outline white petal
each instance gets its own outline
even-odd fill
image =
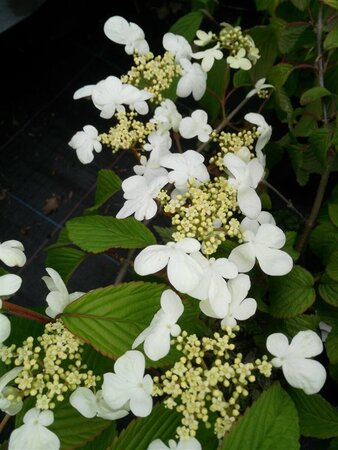
[[[170,349],[170,331],[167,327],[165,328],[159,328],[153,333],[147,336],[144,343],[144,351],[147,356],[153,361],[157,361],[165,356],[169,353]]]
[[[74,99],[76,100],[82,98],[91,96],[93,92],[95,85],[88,85],[79,89],[74,93],[73,98]]]
[[[170,320],[175,324],[178,319],[184,312],[184,307],[182,302],[180,298],[173,290],[167,289],[162,293],[161,298],[161,307]]]
[[[148,446],[147,450],[170,450],[170,448],[163,443],[160,439],[155,439],[157,440],[152,441],[150,445]]]
[[[0,313],[0,345],[9,337],[11,330],[11,325],[10,321],[5,315]]]
[[[72,393],[69,399],[70,404],[82,415],[87,418],[92,418],[96,416],[97,410],[96,396],[90,389],[83,387],[79,387]]]
[[[229,256],[229,261],[233,262],[237,267],[239,272],[247,272],[251,270],[254,266],[255,262],[255,255],[253,247],[250,242],[238,246],[232,250]]]
[[[181,122],[179,127],[179,131],[182,137],[186,139],[190,139],[198,135],[198,129],[196,128],[196,124],[192,118],[188,117],[185,118],[183,118]]]
[[[298,332],[296,336],[294,336],[290,344],[289,353],[294,357],[298,356],[299,357],[307,358],[316,356],[323,352],[323,345],[322,341],[318,335],[314,331],[310,330],[305,330],[307,331],[302,331]]]
[[[218,273],[224,278],[229,279],[235,278],[238,274],[238,270],[236,265],[232,262],[225,258],[219,258],[212,264],[212,269]]]
[[[23,368],[21,365],[20,367],[16,367],[7,372],[1,377],[0,378],[0,394],[3,390],[11,381],[15,379],[22,370]]]
[[[282,358],[287,354],[289,347],[288,337],[281,333],[275,333],[267,337],[266,345],[267,349],[271,354],[280,358]]]
[[[290,255],[280,250],[268,248],[261,245],[255,244],[255,250],[257,259],[259,264],[262,271],[268,275],[273,276],[280,276],[284,275],[288,273],[292,270],[293,265],[293,261]]]
[[[182,293],[186,293],[192,290],[198,283],[201,277],[202,273],[200,266],[188,255],[182,252],[175,252],[175,254],[170,258],[168,263],[167,270],[168,278],[170,282],[178,291]]]
[[[127,381],[132,383],[134,382],[138,383],[143,377],[145,368],[145,359],[142,353],[135,350],[128,351],[117,359],[114,365],[115,374]]]
[[[257,307],[257,301],[252,298],[245,298],[240,304],[234,311],[233,313],[234,317],[238,320],[246,320],[254,315],[256,311]]]
[[[112,373],[105,373],[103,377],[102,392],[104,400],[109,404],[109,406],[115,409],[119,409],[123,407],[130,398],[130,386],[122,381],[116,374]]]
[[[12,267],[17,266],[21,267],[25,264],[26,260],[26,256],[23,252],[24,248],[21,242],[14,240],[8,240],[0,243],[0,258],[7,266]]]
[[[326,372],[324,367],[317,361],[306,359],[287,359],[282,366],[283,374],[290,385],[296,388],[302,389],[306,394],[311,395],[319,392],[323,386],[326,380]]]
[[[134,269],[136,273],[143,276],[155,273],[161,270],[167,265],[169,258],[171,254],[171,249],[165,246],[159,245],[152,245],[141,251],[137,256],[134,261]]]
[[[19,276],[12,274],[5,274],[7,275],[0,276],[0,297],[5,297],[13,294],[19,290],[22,282],[22,280]]]
[[[250,279],[248,275],[244,274],[239,274],[236,278],[229,280],[227,284],[232,298],[231,302],[234,306],[234,304],[239,305],[241,302],[247,295],[251,285]]]
[[[279,249],[283,247],[285,243],[285,235],[283,231],[278,227],[270,223],[263,223],[258,230],[256,234],[255,241],[257,243],[264,245],[264,246]]]
[[[60,450],[60,441],[56,434],[52,432],[46,428],[42,426],[21,425],[22,426],[13,431],[10,437],[9,445],[8,450],[53,450]]]
[[[251,219],[256,219],[260,213],[262,205],[260,199],[255,190],[249,187],[242,188],[240,187],[237,193],[237,198],[238,204],[243,214]]]
[[[140,417],[144,417],[148,416],[151,412],[152,411],[153,401],[151,395],[147,394],[143,389],[139,388],[133,392],[133,396],[130,400],[130,409],[135,416]]]
[[[182,250],[186,253],[194,253],[199,251],[201,246],[197,239],[191,238],[185,238],[180,241],[176,243],[175,247]]]
[[[104,32],[107,37],[114,42],[120,44],[125,44],[128,39],[129,27],[129,23],[123,17],[117,16],[113,16],[106,21],[104,25]]]

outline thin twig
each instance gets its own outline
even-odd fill
[[[296,213],[304,222],[305,220],[305,218],[300,211],[296,208],[294,206],[291,200],[288,199],[279,191],[272,185],[266,180],[263,180],[260,182],[264,184],[277,195],[285,202],[286,206]]]
[[[11,417],[9,414],[6,414],[2,420],[0,424],[0,433],[2,433],[4,429]]]
[[[136,249],[130,249],[128,253],[126,258],[117,275],[114,282],[114,285],[116,285],[122,282],[127,273],[128,269],[136,251]]]

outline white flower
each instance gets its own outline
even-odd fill
[[[134,268],[136,273],[142,276],[158,272],[167,266],[167,274],[170,282],[180,293],[186,293],[193,289],[198,283],[202,275],[202,270],[199,265],[189,254],[200,251],[200,244],[196,239],[186,238],[178,242],[170,242],[165,245],[152,245],[147,247],[138,254],[134,262]]]
[[[122,182],[122,187],[126,201],[123,206],[116,215],[116,218],[125,218],[133,214],[136,219],[140,221],[154,217],[157,211],[157,202],[154,200],[160,191],[168,182],[168,176],[163,176],[157,177],[150,181],[144,177],[139,175],[133,175]]]
[[[149,160],[151,164],[154,164],[159,167],[161,158],[166,155],[170,154],[170,150],[172,142],[169,131],[164,131],[162,134],[160,131],[156,131],[149,134],[148,139],[148,143],[144,144],[143,148],[147,151],[151,152],[150,155]]]
[[[261,201],[255,190],[258,184],[261,180],[264,174],[264,167],[259,163],[258,159],[254,158],[247,163],[243,161],[240,157],[232,153],[227,153],[224,157],[224,164],[230,173],[228,181],[232,185],[237,189],[237,199],[239,207],[244,215],[255,220],[261,211]]]
[[[209,181],[209,174],[205,165],[203,164],[204,158],[201,154],[193,150],[188,150],[183,153],[177,153],[164,156],[161,160],[161,165],[172,170],[168,175],[169,181],[176,184],[174,186],[180,190],[184,190],[187,186],[187,182],[195,180],[199,182],[204,182]]]
[[[175,103],[171,99],[166,99],[155,109],[153,118],[149,121],[157,124],[158,130],[162,132],[167,131],[171,129],[176,132],[178,131],[179,125],[182,118],[181,114],[177,110]]]
[[[140,165],[133,166],[133,169],[136,175],[143,176],[147,181],[149,183],[154,180],[162,177],[166,177],[167,181],[168,171],[162,167],[160,167],[159,163],[156,158],[147,160],[147,158],[143,154],[140,158]]]
[[[58,272],[51,268],[46,268],[47,273],[51,276],[45,276],[41,278],[45,283],[50,292],[47,296],[46,299],[48,306],[46,309],[46,314],[50,317],[55,318],[57,315],[62,313],[66,306],[74,301],[84,294],[83,292],[76,292],[69,294],[67,289],[63,281]]]
[[[250,42],[251,45],[249,49],[248,55],[249,59],[254,63],[252,64],[256,64],[257,61],[260,57],[259,53],[259,49],[255,46],[255,42],[254,41],[250,35],[246,35],[246,39]]]
[[[114,42],[120,44],[125,45],[125,50],[128,55],[132,55],[136,49],[139,54],[146,54],[149,50],[149,46],[144,38],[145,36],[143,31],[136,23],[130,22],[119,16],[113,16],[106,21],[104,25],[104,32],[107,37]]]
[[[271,138],[272,131],[272,127],[269,125],[267,123],[262,115],[257,113],[249,113],[244,116],[244,119],[253,124],[257,126],[257,130],[260,134],[255,147],[256,154],[258,159],[262,165],[265,165],[265,155],[263,155],[262,150]]]
[[[8,240],[0,243],[0,260],[5,264],[10,267],[16,266],[21,267],[26,263],[26,257],[24,253],[24,248],[23,244],[19,241],[15,240]]]
[[[53,412],[49,410],[41,411],[35,407],[27,411],[23,419],[24,424],[13,431],[10,437],[8,450],[59,450],[61,444],[59,439],[56,434],[46,428],[54,422],[54,416]]]
[[[130,409],[135,416],[143,417],[148,416],[151,412],[153,403],[151,395],[153,384],[152,379],[150,375],[144,375],[145,367],[145,359],[142,353],[131,349],[115,361],[114,368],[115,373],[105,373],[102,388],[103,398],[111,408],[118,409],[122,408],[128,401]]]
[[[202,447],[200,443],[196,439],[192,437],[189,437],[185,439],[182,438],[177,444],[174,440],[169,440],[168,444],[169,446],[166,445],[159,439],[154,440],[148,447],[147,450],[202,450]]]
[[[255,84],[254,89],[250,90],[246,96],[246,98],[249,98],[259,93],[260,90],[268,88],[273,88],[273,85],[269,84],[265,84],[266,77],[261,79],[259,79]]]
[[[264,223],[268,223],[271,224],[276,225],[275,219],[274,218],[271,213],[270,213],[266,211],[262,211],[258,216],[256,219],[250,219],[247,217],[244,218],[241,223],[241,228],[252,231],[253,233],[257,232],[260,225]]]
[[[71,147],[76,150],[77,157],[83,164],[87,164],[93,161],[94,157],[93,153],[95,150],[98,154],[103,149],[98,136],[98,132],[96,128],[90,125],[83,126],[83,131],[78,131],[72,138],[68,144]]]
[[[318,326],[321,333],[321,336],[322,342],[326,342],[326,340],[328,336],[332,329],[332,327],[324,322],[325,321],[320,321]]]
[[[210,71],[214,64],[215,60],[219,60],[223,58],[223,53],[219,48],[219,44],[218,42],[215,46],[204,51],[202,51],[192,54],[193,59],[202,59],[201,65],[203,70],[206,72]]]
[[[199,282],[195,288],[188,292],[189,295],[202,301],[208,301],[215,312],[222,317],[227,313],[228,308],[231,298],[225,279],[235,278],[238,274],[238,271],[236,265],[230,262],[225,258],[212,258],[208,259],[199,252],[191,254],[191,257],[200,265],[203,274]]]
[[[290,345],[287,337],[281,333],[274,333],[267,338],[266,345],[269,352],[276,357],[271,360],[273,367],[281,367],[284,375],[287,381],[291,386],[301,389],[308,395],[314,394],[320,391],[324,384],[326,379],[326,372],[324,367],[317,361],[309,359],[320,354],[323,350],[323,345],[319,336],[311,329],[306,331],[300,331],[292,340]]]
[[[16,415],[21,409],[23,405],[19,390],[13,387],[9,387],[8,384],[16,378],[23,368],[22,366],[11,369],[0,378],[0,410],[4,412],[9,415]]]
[[[249,276],[244,274],[239,274],[236,278],[229,280],[227,284],[231,299],[226,311],[224,314],[218,314],[210,301],[201,302],[200,307],[201,309],[207,316],[215,318],[222,319],[221,324],[223,328],[228,326],[233,327],[237,324],[237,320],[241,321],[246,320],[255,314],[257,307],[257,302],[252,298],[246,298],[251,285]]]
[[[0,277],[0,297],[5,297],[9,296],[13,294],[19,290],[21,286],[22,280],[18,275],[10,274],[6,274],[1,276]]]
[[[0,313],[0,345],[9,337],[11,330],[11,324],[9,319],[4,315]],[[0,297],[0,312],[2,308],[2,301]]]
[[[192,50],[190,45],[186,39],[182,36],[174,34],[170,32],[163,35],[163,47],[168,51],[175,55],[175,62],[180,63],[183,58],[190,60],[192,54]]]
[[[183,70],[182,75],[177,85],[176,94],[180,97],[186,98],[192,93],[193,97],[196,101],[200,100],[206,91],[206,87],[207,75],[198,63],[192,63],[186,59],[183,58],[180,62]]]
[[[206,112],[202,110],[198,109],[192,113],[191,117],[187,117],[183,118],[180,124],[179,129],[180,133],[183,138],[189,139],[193,138],[197,136],[200,142],[207,142],[212,131],[212,127],[208,123],[208,116]]]
[[[284,275],[291,271],[293,264],[292,258],[286,252],[279,250],[285,243],[285,236],[282,230],[278,227],[272,224],[268,224],[264,223],[258,227],[256,232],[244,229],[244,239],[245,243],[240,245],[233,249],[229,256],[229,260],[233,262],[237,265],[239,272],[248,272],[254,267],[256,257],[263,272],[272,276],[279,276]]]
[[[150,324],[135,340],[132,347],[134,349],[144,342],[144,352],[151,360],[156,361],[162,358],[168,354],[170,350],[170,337],[172,336],[176,337],[180,334],[181,328],[176,323],[180,316],[183,314],[184,308],[180,297],[171,290],[168,289],[161,294],[161,308],[154,316]]]
[[[250,70],[252,66],[251,61],[244,56],[246,56],[246,52],[244,48],[241,48],[235,56],[228,56],[226,60],[230,67],[234,69]]]
[[[115,409],[111,408],[108,404],[103,398],[102,394],[102,390],[97,391],[95,395],[89,388],[79,387],[72,393],[69,399],[70,404],[81,414],[86,418],[90,418],[99,417],[108,420],[116,420],[125,417],[129,413],[127,409]]]
[[[196,35],[199,38],[193,41],[195,45],[200,46],[202,47],[208,45],[212,40],[214,35],[210,30],[207,34],[205,31],[201,30],[197,30]]]

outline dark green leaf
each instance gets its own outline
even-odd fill
[[[283,251],[287,252],[293,259],[296,262],[299,257],[299,252],[294,249],[294,247],[297,237],[297,233],[294,231],[288,231],[285,233],[286,239],[286,241],[284,247],[283,246]]]
[[[338,10],[338,0],[323,0],[324,3],[329,6],[333,8]]]
[[[338,30],[336,27],[329,32],[324,41],[323,47],[324,45],[324,50],[328,51],[338,47]]]
[[[309,141],[311,146],[323,169],[327,168],[327,154],[331,144],[331,135],[330,131],[326,128],[321,128],[312,132],[309,136]]]
[[[291,101],[284,88],[276,88],[274,92],[275,97],[278,105],[281,110],[286,113],[288,120],[289,121],[293,112],[293,109]]]
[[[252,79],[252,81],[262,79],[260,78],[265,78],[268,72],[273,65],[278,53],[277,36],[276,30],[272,26],[268,25],[269,26],[258,26],[251,29],[248,32],[254,40],[255,44],[259,49],[261,57],[253,67],[250,71],[250,75]]]
[[[300,104],[302,105],[306,105],[322,97],[331,95],[331,92],[327,89],[323,87],[319,86],[316,86],[309,89],[303,93],[300,99]]]
[[[195,38],[196,32],[199,28],[203,18],[202,12],[198,11],[193,11],[183,16],[176,22],[171,26],[170,31],[175,34],[178,34],[186,38],[190,43]]]
[[[311,250],[318,256],[321,258],[324,263],[327,263],[330,257],[331,253],[337,249],[338,241],[338,228],[330,222],[323,222],[316,227],[310,236],[310,242],[309,240]]]
[[[236,71],[233,77],[233,81],[234,87],[248,86],[252,86],[253,83],[249,74],[248,71],[246,71],[241,69]]]
[[[286,392],[278,384],[274,384],[269,390],[265,391],[253,405],[247,409],[244,415],[232,429],[224,440],[222,450],[287,450],[297,450],[300,448],[298,443],[299,435],[299,430],[297,412],[295,407],[292,401]]]
[[[154,228],[155,230],[159,235],[163,243],[167,243],[168,242],[173,241],[172,235],[176,230],[176,228],[174,227],[164,227],[156,226],[155,224]]]
[[[291,1],[296,8],[302,11],[303,11],[307,8],[309,4],[309,0],[291,0]]]
[[[338,282],[338,251],[334,251],[330,256],[328,264],[326,268],[326,271],[329,276],[329,277]]]
[[[338,282],[329,277],[325,272],[321,278],[319,286],[319,292],[321,296],[325,301],[333,306],[334,306],[338,307]]]
[[[46,262],[46,267],[50,267],[57,271],[60,275],[66,284],[67,283],[76,269],[84,259],[86,255],[83,251],[69,247],[54,247],[48,249],[47,257]]]
[[[331,364],[338,364],[338,332],[337,328],[333,328],[328,335],[328,336],[325,343],[326,350]]]
[[[272,316],[279,318],[287,318],[299,315],[306,311],[313,303],[315,299],[315,291],[313,288],[314,281],[311,273],[304,269],[303,267],[295,265],[290,273],[284,276],[276,277],[271,277],[269,280],[270,292],[270,312]]]
[[[300,427],[301,432],[304,436],[317,437],[315,438],[325,439],[338,436],[338,411],[322,397],[318,394],[310,395],[305,394],[302,390],[294,389],[290,387],[288,391],[298,410]]]
[[[279,34],[278,45],[280,50],[282,54],[286,54],[291,52],[300,37],[309,25],[295,25],[291,23],[285,26],[283,30]]]
[[[259,11],[268,10],[271,15],[273,15],[274,12],[279,3],[279,0],[256,0],[256,7],[257,11]]]
[[[121,180],[112,170],[106,169],[101,169],[98,173],[97,179],[97,183],[95,197],[95,202],[93,206],[86,209],[86,213],[96,212],[98,208],[104,204],[111,196],[121,188]]]
[[[289,338],[293,338],[299,331],[304,331],[309,330],[318,331],[318,325],[320,320],[318,316],[312,315],[301,315],[288,319],[270,319],[266,331],[267,335],[277,332],[279,332],[287,334]]]
[[[333,327],[337,325],[338,321],[338,308],[334,307],[319,299],[319,300],[316,301],[315,305],[317,314],[321,320]]]
[[[283,86],[287,80],[293,69],[293,65],[285,63],[281,63],[279,64],[274,66],[269,70],[267,78],[267,81],[271,84],[277,88],[279,88]]]
[[[77,217],[67,222],[66,226],[72,242],[84,250],[94,253],[100,253],[112,248],[142,248],[152,244],[156,243],[155,238],[151,232],[145,225],[133,218],[119,219],[97,215],[93,216]]]
[[[229,82],[229,67],[227,64],[225,59],[221,59],[223,60],[216,61],[211,69],[208,74],[207,85],[207,90],[200,102],[202,108],[207,111],[209,116],[212,120],[216,119],[219,111],[221,107],[221,102],[225,94],[226,88]]]
[[[328,208],[329,216],[331,220],[336,227],[338,227],[338,204],[336,203],[329,203]]]

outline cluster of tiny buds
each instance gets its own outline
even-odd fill
[[[255,45],[253,39],[248,35],[243,35],[241,27],[237,26],[233,27],[233,26],[227,23],[222,23],[223,27],[219,34],[218,39],[222,48],[229,50],[230,55],[235,56],[241,48],[246,51],[246,57],[255,62],[260,57],[259,53],[259,49]]]
[[[60,320],[53,323],[48,323],[43,334],[36,339],[29,337],[24,341],[21,347],[12,346],[0,348],[0,357],[4,363],[24,367],[14,381],[22,397],[31,396],[36,398],[36,407],[43,410],[55,408],[55,401],[62,402],[66,393],[74,391],[78,386],[95,387],[100,378],[94,374],[92,370],[87,370],[87,366],[82,363],[83,343],[65,328]]]
[[[243,237],[240,228],[240,223],[235,215],[238,214],[237,193],[236,189],[228,183],[224,177],[215,177],[214,180],[197,185],[193,182],[189,183],[187,192],[179,195],[172,199],[162,192],[157,197],[163,206],[164,213],[172,215],[172,225],[177,229],[173,234],[173,240],[179,241],[185,238],[195,238],[202,242],[201,250],[204,254],[209,255],[215,253],[219,245],[227,238],[235,238],[241,243]]]
[[[220,440],[230,429],[247,404],[250,393],[249,385],[256,381],[257,373],[267,378],[271,376],[272,366],[265,355],[253,362],[243,362],[243,354],[234,352],[235,344],[231,342],[236,336],[239,326],[234,327],[225,327],[223,335],[217,332],[211,337],[205,337],[201,339],[184,331],[173,342],[182,355],[172,368],[168,370],[160,377],[154,377],[153,396],[166,396],[164,403],[167,408],[174,409],[182,415],[181,424],[176,430],[178,438],[186,438],[190,436],[195,436],[201,421],[208,428],[212,427],[210,412],[212,416],[216,413],[217,417],[214,421],[214,432]]]
[[[251,130],[244,130],[237,133],[233,132],[233,133],[221,131],[220,133],[213,131],[210,137],[212,141],[217,143],[221,150],[215,154],[215,156],[211,157],[209,161],[210,164],[215,164],[220,170],[224,170],[224,163],[223,159],[225,154],[229,152],[234,153],[238,152],[241,148],[245,147],[249,149],[253,158],[255,156],[254,151],[254,145],[256,141],[259,136],[259,133],[254,126]]]
[[[115,126],[110,128],[108,133],[104,133],[99,136],[102,143],[111,147],[114,153],[121,149],[131,149],[136,144],[140,144],[142,147],[146,142],[147,136],[155,130],[155,125],[150,122],[144,123],[136,119],[138,113],[134,112],[117,112],[115,116],[118,122]]]
[[[175,63],[174,55],[170,52],[165,52],[163,56],[159,55],[155,57],[150,51],[144,55],[140,55],[136,52],[134,55],[134,61],[135,65],[129,70],[127,74],[121,77],[121,81],[124,83],[130,83],[137,87],[142,88],[153,94],[153,95],[150,101],[156,104],[160,104],[164,99],[162,94],[171,86],[173,79],[181,74],[181,69],[179,65]]]

